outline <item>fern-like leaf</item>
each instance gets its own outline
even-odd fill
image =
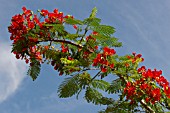
[[[103,80],[98,80],[94,79],[91,83],[91,85],[95,88],[100,89],[104,91],[108,88],[109,84],[109,83]]]
[[[117,80],[113,80],[111,84],[106,91],[108,91],[109,94],[118,93],[119,93],[122,88],[122,80],[120,79],[115,79]]]
[[[100,113],[129,113],[133,112],[133,113],[135,112],[131,110],[136,107],[131,105],[130,107],[130,104],[128,102],[122,101],[116,101],[112,104],[107,106],[108,107],[104,110],[99,112]]]
[[[87,24],[92,27],[96,27],[100,24],[101,20],[102,19],[96,18],[87,18],[85,19],[84,19],[83,23],[86,24]]]
[[[105,36],[110,36],[115,32],[115,28],[111,26],[105,25],[99,25],[95,27],[91,27],[90,29],[99,33],[100,34],[104,35]]]
[[[71,18],[67,18],[66,20],[65,18],[65,23],[72,25],[79,24],[79,25],[83,25],[83,22],[80,20]]]
[[[31,65],[27,73],[29,75],[30,75],[33,80],[34,81],[38,76],[40,72],[41,66],[39,62],[40,61],[34,60],[32,60],[32,67]]]
[[[95,89],[93,88],[87,87],[85,94],[85,98],[89,104],[90,102],[94,103],[96,105],[101,104],[101,98],[103,97],[102,94]]]
[[[117,41],[119,40],[118,39],[114,37],[110,37],[102,35],[98,34],[100,35],[93,35],[93,37],[97,39],[98,45],[112,47],[121,47],[122,45],[122,43]]]
[[[77,93],[78,92],[80,88],[78,83],[79,79],[79,75],[75,75],[75,76],[67,78],[62,82],[58,89],[59,97],[61,98],[65,98],[70,97]]]
[[[97,9],[95,6],[92,10],[92,11],[89,18],[95,18],[96,17]]]

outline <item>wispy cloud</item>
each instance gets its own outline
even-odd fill
[[[7,43],[0,43],[0,103],[7,99],[10,96],[16,91],[24,77],[26,71],[26,67],[23,61],[16,60],[15,56],[12,54],[11,53],[11,48],[9,44]]]

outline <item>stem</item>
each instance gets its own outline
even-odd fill
[[[98,68],[87,68],[83,70],[82,71],[95,70],[101,70]]]
[[[100,71],[90,80],[92,81],[99,75],[101,71]]]
[[[64,40],[60,40],[50,39],[51,40],[46,40],[38,41],[35,43],[44,42],[49,42],[47,41],[53,42],[51,41],[55,42],[59,42],[69,44],[77,47],[81,49],[83,48],[83,46],[79,44],[77,44],[73,42]],[[88,49],[87,51],[89,51],[91,53],[95,52],[93,51]]]
[[[143,104],[143,107],[147,110],[152,113],[156,113],[155,112],[150,106],[147,106],[146,102],[142,99],[140,102],[142,106]]]
[[[53,39],[49,40],[37,41],[37,43],[42,42],[49,42],[47,41],[59,42],[68,44],[73,45],[79,48],[83,48],[83,46],[79,44],[76,44],[70,41],[62,40],[56,40]]]
[[[85,31],[79,43],[80,45],[82,41],[86,34],[88,30],[88,26],[90,25],[87,25],[85,29]]]

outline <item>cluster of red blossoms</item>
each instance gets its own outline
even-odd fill
[[[127,83],[125,89],[124,87],[124,92],[126,95],[127,99],[130,99],[132,104],[133,103],[134,103],[137,98],[143,99],[144,98],[146,102],[151,102],[153,105],[156,102],[160,101],[162,95],[161,93],[161,89],[158,87],[153,86],[152,82],[158,82],[156,83],[162,87],[163,87],[163,91],[168,98],[170,98],[170,90],[169,83],[162,75],[162,71],[157,71],[156,69],[152,71],[153,70],[149,69],[147,70],[143,65],[142,67],[138,69],[138,73],[142,75],[142,78],[133,82],[129,82]]]
[[[28,57],[24,54],[22,53],[29,53],[30,56],[37,58],[37,60],[40,60],[41,54],[40,56],[40,51],[38,51],[36,45],[39,40],[47,40],[51,38],[52,38],[52,36],[50,32],[50,28],[53,28],[50,26],[51,27],[46,27],[45,24],[63,24],[66,18],[73,18],[73,16],[69,16],[69,15],[64,16],[62,12],[58,12],[58,9],[54,9],[54,11],[53,12],[49,12],[48,10],[41,9],[40,14],[39,16],[35,14],[30,10],[29,10],[24,7],[22,8],[23,12],[22,14],[18,14],[12,17],[11,21],[11,25],[8,28],[8,29],[11,34],[10,39],[13,40],[13,44],[18,45],[19,43],[19,48],[21,48],[13,51],[13,52],[16,56],[17,59],[23,59],[23,57],[26,61],[27,64],[28,62],[31,58],[26,58]],[[30,30],[32,33],[33,29],[38,29],[37,28],[39,29],[37,31],[35,30],[33,34],[34,35],[29,35]],[[75,24],[73,27],[76,28]],[[41,17],[41,21],[40,19]],[[63,51],[65,51],[64,49]]]
[[[107,47],[104,47],[103,49],[103,53],[98,53],[96,57],[93,61],[93,66],[97,66],[100,65],[100,68],[102,72],[107,72],[107,68],[110,67],[112,70],[114,68],[114,64],[113,63],[109,63],[107,59],[108,56],[111,56],[115,54],[117,52],[113,49],[111,49]]]
[[[143,56],[141,54],[137,54],[134,52],[132,53],[133,57],[129,56],[126,57],[131,60],[132,60],[132,63],[134,63],[139,59],[141,59],[141,62],[145,61],[144,60],[144,58],[140,58]]]
[[[142,99],[144,98],[146,102],[151,102],[153,104],[158,101],[160,101],[161,96],[161,92],[159,88],[154,88],[152,85],[148,84],[143,78],[134,82],[129,82],[127,83],[125,88],[124,89],[124,93],[126,94],[126,98],[131,100],[131,104],[135,102],[136,99]]]
[[[164,92],[169,99],[170,97],[170,90],[169,83],[162,75],[162,71],[161,70],[159,71],[158,72],[155,68],[153,71],[150,69],[146,70],[146,69],[143,65],[142,67],[138,69],[138,73],[142,74],[143,78],[146,79],[150,79],[156,81],[157,83],[158,84],[163,88]]]

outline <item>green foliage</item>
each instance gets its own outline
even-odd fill
[[[78,74],[76,75],[75,76],[66,78],[60,85],[58,89],[59,97],[62,98],[67,98],[72,96],[76,94],[76,92],[77,94],[80,89],[79,84],[79,74]]]
[[[135,111],[139,111],[141,110],[135,109],[134,110],[135,106],[131,105],[129,105],[129,102],[121,101],[114,101],[112,104],[108,105],[106,109],[102,111],[98,112],[101,113],[134,113]]]
[[[14,40],[12,51],[16,53],[16,58],[21,59],[25,59],[27,63],[30,62],[30,67],[27,74],[31,76],[34,81],[37,78],[40,72],[41,65],[46,61],[50,64],[61,74],[58,75],[70,75],[70,77],[66,78],[60,85],[58,89],[58,94],[60,98],[67,98],[77,94],[77,97],[82,90],[85,90],[85,94],[84,98],[86,99],[88,103],[92,102],[96,105],[107,105],[106,109],[99,113],[131,113],[140,111],[137,107],[143,108],[146,111],[151,108],[149,112],[153,110],[158,112],[162,112],[164,111],[163,107],[170,109],[170,100],[162,97],[170,96],[162,91],[170,87],[168,86],[165,88],[162,82],[156,83],[159,79],[160,82],[162,80],[167,81],[162,78],[156,77],[156,81],[154,77],[146,79],[142,79],[142,83],[140,83],[141,77],[143,75],[138,72],[139,63],[142,61],[141,55],[136,55],[134,52],[133,55],[128,55],[120,57],[114,53],[113,47],[121,47],[122,43],[118,41],[118,39],[112,36],[115,32],[115,28],[111,26],[101,24],[101,19],[96,18],[97,8],[95,7],[92,11],[89,17],[82,21],[68,16],[68,18],[63,17],[63,22],[58,19],[51,21],[49,18],[49,23],[45,22],[41,28],[38,24],[30,29],[28,25],[24,24],[25,27],[24,32],[20,29],[10,33],[19,33],[18,37],[13,36],[11,39]],[[145,103],[145,100],[148,95],[138,94],[138,90],[142,91],[141,87],[149,87],[151,85],[155,87],[152,88],[160,88],[160,91],[163,95],[160,100],[156,98],[155,104],[151,104],[151,102]],[[120,98],[116,101],[111,98],[105,97],[100,92],[101,90],[109,94],[118,94]],[[109,75],[113,75],[118,77],[110,83],[103,79]],[[74,28],[75,33],[71,33],[65,29],[65,25],[75,25]],[[98,71],[98,73],[92,78],[88,71],[93,70]],[[156,95],[155,96],[156,92],[151,92],[152,95],[151,98],[155,99]],[[149,82],[149,86],[144,85],[144,86],[140,84]],[[12,31],[19,26],[16,27],[10,30]],[[162,86],[158,87],[156,86],[161,84]],[[126,94],[126,88],[129,94]],[[141,103],[141,100],[144,100],[144,103]],[[101,78],[96,80],[96,77]],[[168,94],[170,89],[167,89]],[[26,34],[21,35],[22,32]],[[129,84],[130,88],[127,87]],[[44,57],[41,59],[42,55]],[[135,84],[137,86],[132,86]],[[127,97],[125,101],[125,96]],[[136,91],[135,93],[132,91]]]
[[[94,79],[91,83],[91,86],[92,84],[93,88],[100,89],[104,91],[108,88],[109,84],[109,83],[103,80],[98,80]]]
[[[100,104],[101,102],[101,98],[103,97],[101,93],[95,89],[90,87],[87,87],[86,90],[85,94],[85,98],[89,104],[89,102],[91,102],[95,104],[96,105]]]
[[[32,62],[32,67],[31,65],[27,73],[29,75],[30,75],[33,80],[34,81],[38,76],[40,72],[41,68],[40,62],[34,59],[33,58],[31,64]]]
[[[52,31],[63,32],[64,30],[64,26],[61,24],[45,24],[42,26],[51,27]]]
[[[85,19],[84,19],[83,23],[93,27],[95,27],[99,25],[101,21],[101,19],[97,18],[87,18]]]
[[[112,81],[109,87],[108,87],[106,91],[108,91],[109,94],[119,93],[122,89],[123,88],[122,84],[122,80],[119,78],[117,79]]]
[[[75,24],[82,25],[83,25],[83,22],[80,20],[71,18],[67,18],[66,20],[65,18],[65,23],[72,25],[77,25]]]
[[[114,103],[115,103],[115,99],[114,101],[113,98],[103,97],[101,99],[101,104],[104,105],[110,105]]]
[[[98,34],[100,35],[93,35],[93,37],[97,39],[98,46],[99,45],[105,47],[105,46],[112,47],[121,47],[122,45],[122,43],[117,41],[119,40],[118,39],[114,37],[110,37],[102,35]]]
[[[79,61],[75,59],[76,60],[69,60],[66,58],[60,58],[61,62],[64,64],[71,66],[77,66],[79,63]]]
[[[95,18],[96,17],[97,9],[95,6],[92,10],[92,11],[89,18]]]
[[[66,38],[70,40],[77,41],[76,39],[80,36],[77,34],[68,34],[67,33]]]
[[[115,28],[111,26],[105,25],[97,25],[99,26],[94,26],[90,28],[92,30],[98,32],[98,33],[103,35],[106,36],[110,36],[115,32]]]

